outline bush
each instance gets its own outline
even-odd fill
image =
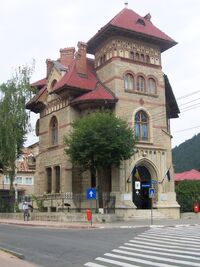
[[[198,201],[196,202],[200,203],[200,181],[182,181],[177,184],[175,190],[176,188],[177,200],[178,202],[181,207],[181,212],[193,212],[193,206],[195,201]]]

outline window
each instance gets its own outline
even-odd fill
[[[140,111],[136,113],[135,118],[135,136],[138,141],[147,141],[149,136],[149,122],[147,114],[143,111]]]
[[[60,167],[58,166],[56,166],[55,169],[56,182],[56,186],[55,191],[56,193],[60,193]]]
[[[145,21],[144,20],[139,18],[137,21],[137,24],[141,24],[139,25],[145,26]]]
[[[130,59],[134,59],[134,52],[131,51],[130,54]]]
[[[141,54],[141,61],[144,62],[145,60],[144,54]]]
[[[134,87],[134,78],[132,74],[129,73],[125,75],[124,82],[125,90],[129,90],[133,91]]]
[[[53,145],[57,145],[58,143],[58,122],[55,116],[53,117],[52,118],[50,124],[50,128],[51,144]]]
[[[25,180],[25,184],[28,185],[32,185],[33,183],[32,177],[26,177]]]
[[[51,88],[52,90],[55,86],[57,82],[57,81],[58,80],[54,79],[51,84]]]
[[[7,176],[5,176],[4,179],[4,184],[10,184],[10,178]]]
[[[138,76],[137,79],[137,88],[136,86],[137,91],[141,92],[145,92],[145,80],[142,76]]]
[[[135,56],[135,60],[138,61],[139,61],[139,53],[136,53]]]
[[[151,79],[148,79],[148,93],[151,94],[156,94],[156,83],[154,79],[153,78],[149,78]]]
[[[23,182],[22,181],[22,177],[16,177],[16,180],[17,184],[22,184]]]
[[[46,170],[47,176],[47,193],[51,193],[52,189],[52,172],[51,168],[47,168]]]
[[[150,63],[150,58],[148,54],[146,57],[146,62],[149,63]]]

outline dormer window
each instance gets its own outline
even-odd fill
[[[138,19],[137,22],[137,24],[139,24],[143,26],[145,26],[145,21],[142,19]]]

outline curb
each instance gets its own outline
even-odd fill
[[[73,224],[67,225],[68,224],[64,225],[65,224],[61,225],[45,224],[36,224],[32,223],[28,224],[21,222],[4,222],[0,221],[0,224],[9,225],[23,226],[28,227],[36,227],[41,228],[39,227],[45,228],[43,227],[47,228],[46,227],[50,228],[67,229],[98,229],[103,228],[102,226],[98,226],[92,225],[94,226],[86,225],[71,225]]]
[[[0,247],[0,250],[15,256],[20,259],[24,259],[25,258],[23,254],[10,250],[2,247]]]

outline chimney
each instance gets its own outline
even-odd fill
[[[60,49],[60,63],[66,67],[68,67],[71,63],[74,58],[74,56],[75,48],[73,47],[68,47],[70,48],[66,48]]]
[[[149,12],[148,14],[144,16],[144,20],[145,19],[150,22],[151,22],[151,14]]]
[[[46,59],[47,71],[47,78],[49,75],[53,65],[53,61],[50,59]]]
[[[87,44],[83,42],[78,42],[78,51],[76,57],[76,67],[77,73],[82,75],[83,76],[87,76],[87,61],[86,54]]]

